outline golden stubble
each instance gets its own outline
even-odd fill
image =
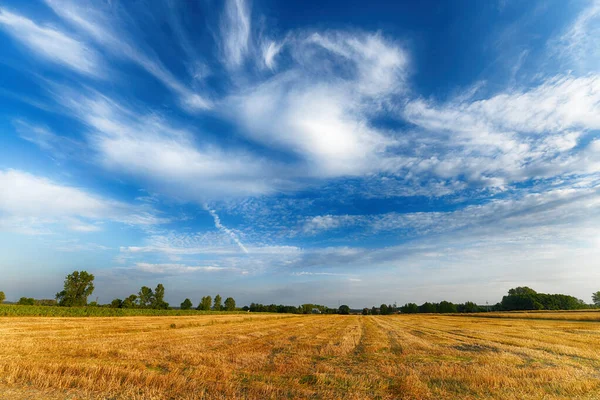
[[[429,315],[395,316],[353,316],[249,314],[168,317],[68,318],[38,317],[0,317],[0,398],[145,399],[267,399],[271,398],[380,399],[543,399],[600,398],[600,324],[593,322]]]

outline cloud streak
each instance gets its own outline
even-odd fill
[[[40,25],[25,17],[0,8],[0,27],[41,58],[66,67],[85,75],[97,78],[103,77],[102,64],[97,53],[92,47],[77,39],[65,32],[53,27]]]

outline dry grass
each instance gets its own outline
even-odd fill
[[[600,398],[600,324],[584,322],[476,318],[434,315],[382,316],[218,315],[214,316],[89,318],[0,318],[0,399],[39,398],[63,399],[100,398],[162,399],[301,398],[352,399],[372,398],[389,399],[545,399]]]
[[[504,318],[527,319],[542,319],[553,320],[576,321],[593,321],[600,322],[600,309],[587,309],[585,310],[574,310],[552,311],[539,310],[537,311],[523,311],[501,312],[495,312],[472,314],[454,314],[458,316],[464,316],[484,318]]]

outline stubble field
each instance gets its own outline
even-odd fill
[[[368,398],[393,399],[600,399],[600,323],[585,321],[541,320],[430,315],[396,316],[335,316],[257,315],[235,314],[167,317],[67,318],[37,317],[0,317],[0,399],[49,398],[173,399],[292,398],[359,399]]]

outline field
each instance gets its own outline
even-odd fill
[[[47,398],[54,399],[123,398],[144,399],[183,398],[229,399],[233,398],[418,399],[600,399],[600,322],[535,319],[492,318],[434,315],[386,316],[342,316],[254,314],[165,316],[104,318],[0,317],[0,399]],[[545,313],[545,318],[562,318],[563,313]]]
[[[0,304],[0,317],[12,316],[57,317],[112,317],[135,316],[181,316],[208,315],[227,314],[231,316],[232,312],[201,311],[197,310],[153,309],[129,309],[101,307],[74,307],[42,306],[14,305]]]

